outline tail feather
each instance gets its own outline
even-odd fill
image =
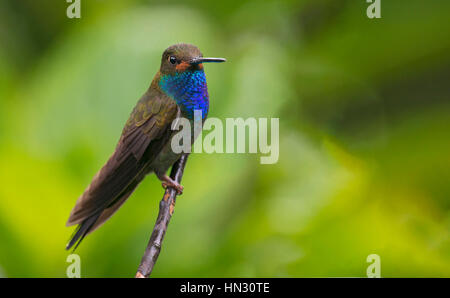
[[[66,245],[66,250],[68,250],[75,245],[72,251],[76,251],[75,250],[84,238],[87,235],[95,230],[99,227],[115,213],[132,193],[143,178],[143,176],[134,181],[120,196],[120,198],[113,205],[106,208],[100,212],[89,217],[79,224],[72,236],[70,242]]]
[[[66,250],[69,250],[72,246],[76,245],[73,249],[74,252],[78,246],[87,234],[91,229],[96,221],[100,217],[101,213],[99,213],[88,218],[80,224],[79,224],[72,237],[72,238],[69,242],[66,247]]]

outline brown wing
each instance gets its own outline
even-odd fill
[[[66,225],[80,224],[87,219],[94,216],[98,217],[107,208],[113,205],[119,200],[123,203],[124,193],[128,197],[138,182],[145,176],[145,167],[155,158],[162,148],[170,139],[171,131],[170,127],[178,112],[178,107],[174,101],[163,94],[150,91],[147,91],[137,104],[125,126],[121,137],[114,153],[100,171],[94,177],[90,185],[80,197],[72,211]]]

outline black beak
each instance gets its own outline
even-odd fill
[[[226,59],[222,58],[211,58],[197,57],[193,59],[189,62],[192,65],[194,65],[202,63],[208,63],[212,62],[217,63],[226,62]]]

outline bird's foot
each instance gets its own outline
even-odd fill
[[[180,195],[183,193],[184,187],[175,181],[170,178],[169,176],[165,175],[162,180],[162,186],[164,189],[171,188],[175,189],[176,190],[178,195]]]

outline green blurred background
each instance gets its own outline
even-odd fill
[[[382,19],[367,19],[365,0],[253,1],[120,1],[82,0],[81,19],[67,19],[66,14],[67,2],[62,0],[0,0],[0,277],[65,277],[67,267],[65,245],[74,229],[65,227],[65,222],[77,198],[112,152],[125,122],[138,98],[143,94],[158,69],[162,51],[171,44],[185,42],[197,45],[206,56],[227,57],[228,63],[206,66],[211,103],[210,117],[280,117],[280,158],[276,165],[261,165],[257,154],[195,154],[190,157],[183,182],[185,193],[179,199],[153,277],[305,277],[366,276],[366,257],[373,253],[381,256],[381,276],[450,277],[450,132],[450,1],[382,1]],[[163,191],[155,176],[146,179],[119,212],[99,230],[87,237],[76,252],[81,256],[81,277],[133,277],[154,224]]]

